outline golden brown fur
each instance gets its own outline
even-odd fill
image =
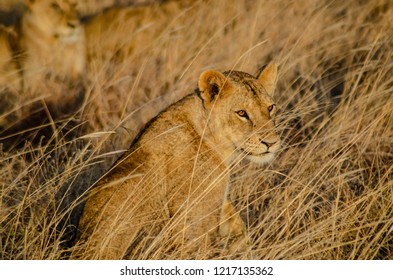
[[[45,83],[48,78],[64,80],[73,83],[78,83],[80,79],[84,74],[86,61],[86,51],[84,29],[79,20],[76,8],[76,1],[72,0],[26,0],[27,11],[23,15],[19,27],[19,49],[21,53],[21,66],[23,71],[24,89],[30,91],[36,91],[38,87]]]
[[[180,13],[184,1],[166,1],[161,4],[156,3],[149,5],[122,7],[114,7],[105,10],[90,19],[86,24],[86,33],[88,45],[88,56],[91,58],[97,56],[102,58],[106,61],[111,59],[115,59],[121,61],[131,55],[135,55],[143,53],[146,49],[156,41],[175,15]]]
[[[4,26],[0,25],[0,101],[0,128],[7,122],[6,120],[8,115],[12,110],[13,105],[18,102],[18,96],[21,89],[21,80],[19,70],[17,63],[13,58],[14,54],[13,53],[12,44],[16,39],[16,33],[12,28],[8,28]]]
[[[13,58],[12,41],[16,41],[16,33],[12,28],[8,28],[4,26],[0,25],[0,91],[6,88],[14,92],[19,91],[20,87],[20,82],[18,70],[18,66],[16,62]]]
[[[273,121],[275,106],[271,95],[274,90],[276,78],[276,65],[271,63],[257,79],[246,73],[234,71],[222,74],[212,70],[205,71],[200,76],[198,93],[191,94],[161,112],[142,132],[131,147],[106,175],[97,184],[90,192],[79,225],[80,237],[74,257],[96,259],[151,258],[213,258],[217,248],[229,241],[230,254],[244,249],[244,224],[228,198],[229,166],[243,158],[259,163],[271,161],[280,146],[280,141],[275,129]],[[157,251],[158,245],[169,249],[165,252]]]
[[[0,96],[2,100],[0,108],[0,136],[4,149],[8,150],[20,146],[26,141],[34,142],[35,137],[50,139],[54,129],[48,129],[46,133],[40,127],[46,128],[48,123],[55,122],[77,112],[83,102],[84,94],[84,77],[86,59],[84,29],[79,20],[75,2],[71,0],[25,0],[26,10],[16,25],[11,28],[0,30]]]

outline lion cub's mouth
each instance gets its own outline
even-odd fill
[[[254,153],[251,151],[247,152],[246,150],[242,149],[239,150],[245,155],[244,158],[252,162],[259,164],[266,164],[270,162],[274,159],[275,155],[275,153],[271,151],[267,151],[259,153]]]
[[[60,40],[64,43],[74,43],[79,41],[80,39],[81,33],[80,35],[80,30],[76,28],[77,29],[68,29],[60,31],[54,34],[54,36],[55,38]]]
[[[272,152],[268,150],[264,152],[258,153],[257,153],[250,151],[245,150],[247,149],[241,148],[240,147],[240,151],[247,156],[254,156],[259,157],[257,156],[262,156],[270,154],[275,154],[273,153]]]

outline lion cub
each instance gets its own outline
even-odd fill
[[[85,71],[86,61],[85,39],[84,28],[79,19],[76,7],[76,1],[72,0],[25,0],[27,9],[24,13],[17,27],[18,39],[18,47],[20,54],[20,64],[22,69],[24,88],[25,91],[36,91],[41,86],[47,82],[48,78],[64,81],[74,84],[78,84]]]
[[[228,199],[229,167],[244,158],[260,164],[271,161],[280,147],[280,142],[273,120],[276,109],[272,96],[275,87],[277,68],[272,62],[257,79],[246,73],[234,71],[222,73],[211,70],[203,72],[200,77],[198,90],[170,106],[149,123],[135,140],[129,149],[90,192],[79,225],[79,240],[73,257],[95,259],[117,259],[130,258],[135,259],[158,258],[211,258],[217,256],[213,248],[228,244],[232,252],[239,252],[245,244],[244,231],[245,227],[240,217]]]

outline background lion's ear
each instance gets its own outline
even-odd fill
[[[275,62],[271,62],[264,68],[262,72],[259,76],[258,79],[262,84],[266,90],[269,95],[273,95],[273,93],[275,89],[277,78],[277,65]]]
[[[201,93],[201,97],[204,99],[206,107],[210,107],[210,105],[216,97],[220,92],[227,80],[227,79],[223,74],[213,70],[205,70],[200,76],[198,86],[199,84],[199,89]]]

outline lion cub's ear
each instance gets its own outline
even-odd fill
[[[275,62],[272,62],[267,65],[259,76],[258,79],[262,84],[266,90],[269,95],[273,95],[273,93],[275,89],[277,77],[277,66]]]
[[[214,100],[220,92],[224,85],[227,81],[227,79],[223,74],[213,70],[205,70],[200,76],[198,86],[199,84],[199,89],[201,93],[201,96],[205,102],[205,105],[209,108]]]

